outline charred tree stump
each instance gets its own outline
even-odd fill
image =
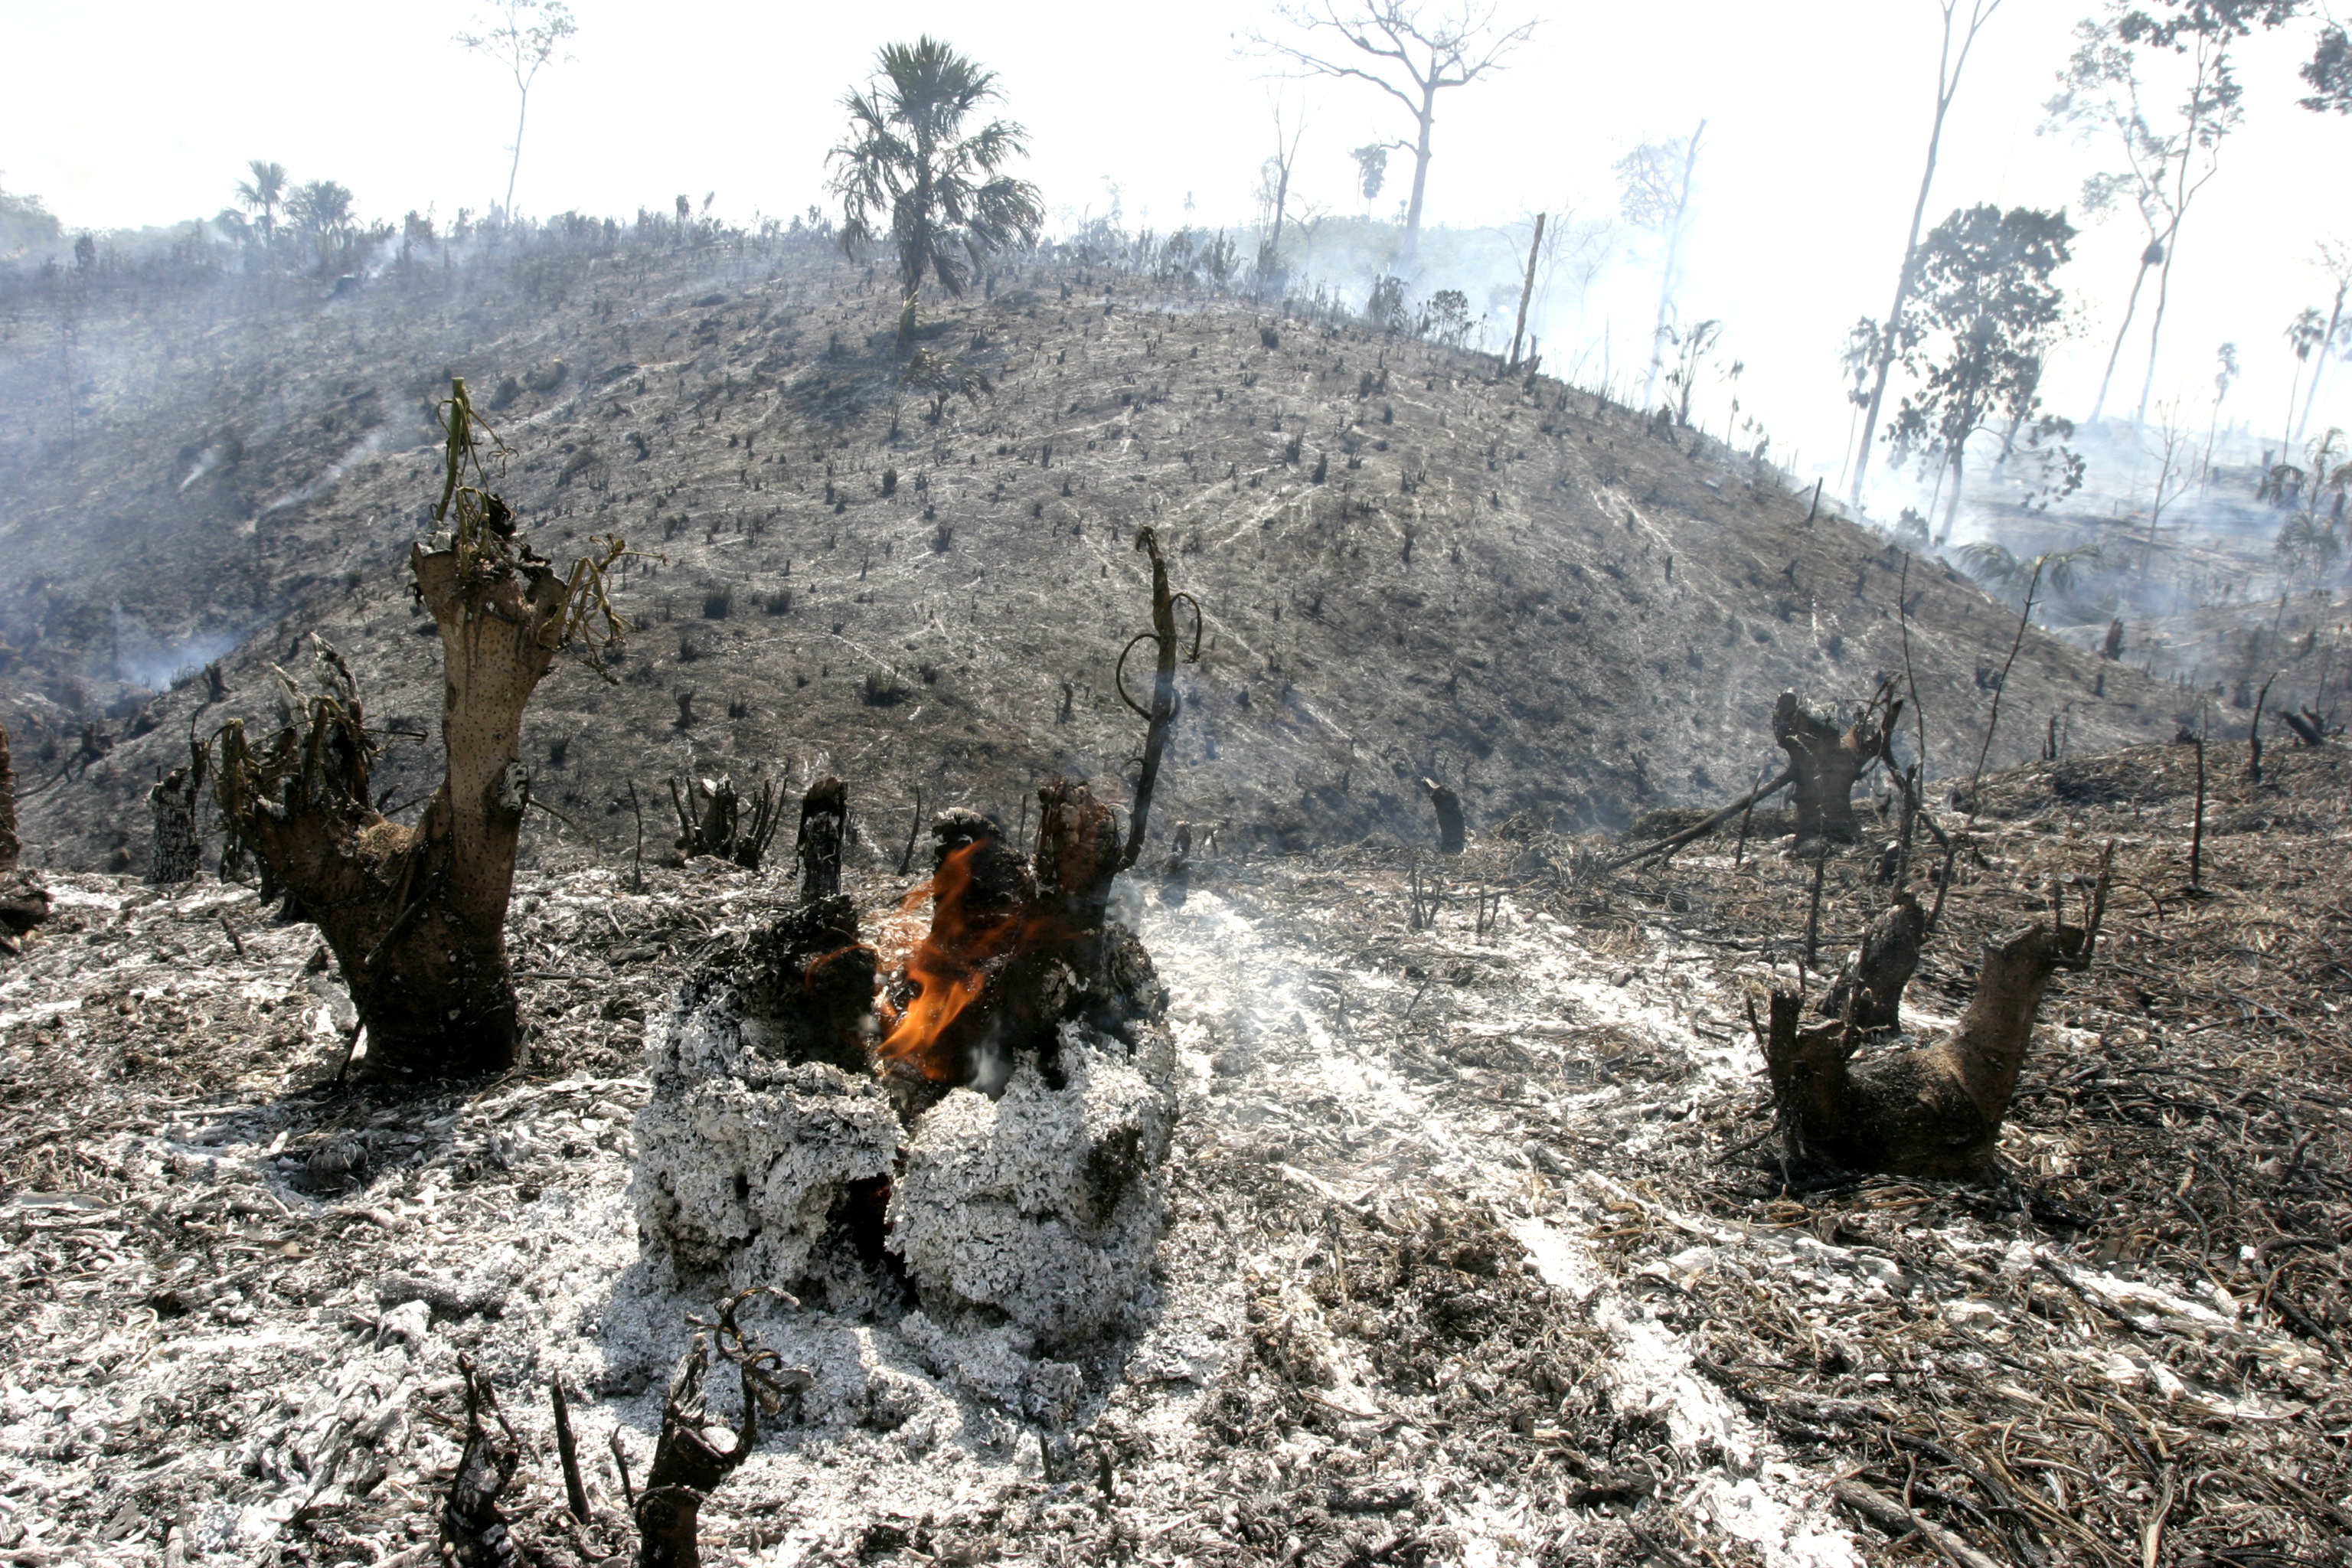
[[[1780,990],[1771,997],[1765,1050],[1767,1071],[1790,1163],[1801,1169],[1837,1168],[1946,1180],[1979,1180],[1991,1173],[2000,1131],[2011,1105],[2043,992],[2056,972],[2087,968],[2094,954],[2109,878],[2104,868],[2084,926],[2032,927],[1987,946],[1975,996],[1957,1027],[1943,1040],[1853,1063],[1863,1036],[1849,1018],[1808,1027],[1802,1024],[1803,997]]]
[[[149,880],[156,885],[170,885],[192,880],[200,869],[202,847],[197,826],[197,810],[201,795],[201,777],[193,767],[174,767],[150,790],[148,798],[153,821],[153,847]]]
[[[1906,889],[1897,891],[1892,903],[1867,927],[1860,948],[1821,1003],[1821,1016],[1843,1019],[1850,1015],[1855,1029],[1865,1034],[1898,1030],[1902,996],[1917,965],[1926,934],[1926,916],[1914,895]]]
[[[839,894],[843,847],[846,834],[848,810],[845,784],[836,776],[827,775],[811,787],[803,798],[795,854],[801,868],[803,899],[812,900],[835,898]]]
[[[13,870],[16,867],[21,850],[17,824],[15,794],[15,777],[7,732],[5,726],[0,726],[0,872]]]
[[[499,1408],[491,1386],[468,1357],[460,1357],[460,1370],[466,1384],[467,1436],[441,1511],[440,1527],[444,1555],[458,1568],[520,1568],[525,1557],[499,1506],[499,1498],[511,1482],[521,1458],[520,1444]]]
[[[248,747],[241,721],[223,726],[216,795],[227,823],[320,928],[338,960],[368,1034],[371,1072],[442,1074],[503,1070],[516,1059],[520,1017],[503,935],[520,833],[531,784],[519,753],[521,716],[532,692],[565,643],[609,646],[629,628],[604,597],[604,571],[624,550],[616,539],[562,577],[518,538],[516,519],[500,498],[482,489],[475,418],[463,380],[452,381],[445,482],[436,518],[450,530],[411,548],[415,587],[437,625],[443,654],[445,778],[414,826],[392,823],[374,808],[367,779],[375,751],[351,675],[323,641],[318,644],[327,692],[309,700],[300,717],[257,749]]]
[[[1793,692],[1783,692],[1773,715],[1773,738],[1790,756],[1798,843],[1803,846],[1822,837],[1835,843],[1854,843],[1859,834],[1851,795],[1866,764],[1882,752],[1901,703],[1894,703],[1882,725],[1875,720],[1875,705],[1845,731],[1805,709]]]
[[[15,801],[15,781],[6,731],[0,726],[0,952],[14,954],[21,950],[21,938],[33,928],[49,918],[52,907],[49,894],[44,887],[18,865],[21,846],[17,832]]]
[[[1466,849],[1466,824],[1458,795],[1450,788],[1425,778],[1423,783],[1436,816],[1440,833],[1440,853],[1449,856],[1460,855]]]

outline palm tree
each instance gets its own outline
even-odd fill
[[[901,353],[912,348],[918,294],[928,275],[952,295],[961,296],[971,272],[994,250],[1034,242],[1044,219],[1036,187],[1001,172],[1007,161],[1026,152],[1021,126],[995,120],[966,136],[963,122],[980,104],[999,98],[994,75],[928,35],[910,45],[887,45],[878,54],[879,78],[864,92],[853,90],[844,100],[851,118],[851,137],[827,158],[836,168],[831,188],[844,200],[844,248],[875,239],[883,223],[898,254],[903,302],[897,338]]]
[[[255,158],[247,163],[251,179],[238,183],[236,192],[237,202],[257,214],[266,245],[274,236],[276,210],[285,197],[289,177],[283,164]]]

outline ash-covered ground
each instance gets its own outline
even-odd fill
[[[1119,900],[1168,987],[1181,1074],[1166,1232],[1134,1325],[1093,1347],[1076,1400],[1051,1416],[971,1394],[885,1314],[772,1311],[755,1331],[814,1378],[797,1418],[771,1432],[702,1513],[706,1562],[1842,1564],[1972,1552],[2019,1564],[2337,1563],[2352,1532],[2341,1243],[2348,1232],[2341,856],[2352,833],[2340,748],[2272,749],[2259,785],[2214,749],[2197,891],[2189,889],[2193,752],[2176,746],[2042,764],[1987,780],[1976,818],[1940,814],[1966,845],[1907,1020],[1929,1030],[1958,1013],[1984,937],[2032,921],[2115,841],[2117,879],[2098,965],[2053,987],[1994,1184],[1790,1182],[1776,1163],[1748,1004],[1801,954],[1814,860],[1727,828],[1657,870],[1602,872],[1600,843],[1520,826],[1452,858],[1377,847],[1288,856],[1234,846],[1123,880]],[[627,1193],[646,1050],[683,977],[790,900],[784,883],[703,861],[646,874],[581,860],[525,874],[511,939],[535,1037],[522,1070],[419,1096],[337,1081],[348,1010],[310,926],[270,924],[245,888],[56,875],[60,917],[0,970],[0,1173],[9,1242],[0,1295],[0,1548],[14,1564],[430,1561],[437,1495],[457,1454],[461,1353],[483,1368],[528,1448],[515,1506],[523,1540],[550,1561],[602,1562],[621,1549],[614,1433],[641,1476],[669,1365],[716,1302],[642,1257]],[[1825,862],[1818,970],[1831,965],[1885,898],[1873,845]],[[572,1386],[598,1519],[565,1523],[546,1396],[552,1375]],[[848,888],[877,922],[908,889],[894,851],[864,844]],[[1899,1546],[1848,1503],[1857,1487],[1906,1506],[1938,1533]]]

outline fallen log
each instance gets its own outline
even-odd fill
[[[1619,869],[1654,856],[1672,854],[1795,782],[1794,769],[1789,769],[1692,826],[1604,862],[1604,869]]]

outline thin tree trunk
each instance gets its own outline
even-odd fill
[[[1943,43],[1939,53],[1937,97],[1925,163],[1892,305],[1881,327],[1882,340],[1854,467],[1850,501],[1856,511],[1861,510],[1869,458],[1895,355],[1895,334],[1916,279],[1916,265],[1919,236],[1939,155],[1940,139],[1978,26],[1990,18],[1990,11],[1973,16],[1956,62],[1951,58],[1955,0],[1946,0]]]
[[[1427,174],[1432,155],[1431,144],[1433,123],[1433,100],[1436,89],[1433,84],[1424,84],[1423,106],[1417,116],[1418,127],[1413,179],[1406,217],[1406,230],[1401,261],[1401,269],[1410,271],[1416,260],[1423,216]]]
[[[1650,413],[1658,376],[1663,365],[1663,349],[1672,312],[1679,259],[1679,248],[1685,226],[1693,174],[1706,121],[1702,118],[1689,142],[1674,214],[1668,228],[1666,250],[1662,269],[1659,301],[1651,341],[1651,358],[1643,393],[1643,413]],[[1687,424],[1687,405],[1691,389],[1685,386],[1682,420]]]
[[[509,182],[507,190],[504,211],[509,220],[512,220],[512,195],[519,170],[520,154],[527,112],[527,88],[519,92],[518,127],[510,163]]]
[[[1961,497],[1965,442],[1951,452],[1948,467],[1950,484],[1949,493],[1946,500],[1946,517],[1937,542],[1939,546],[1948,542],[1955,525]]]
[[[2137,302],[2152,263],[2145,259],[2145,252],[2127,298],[2126,310],[2118,330],[2104,371],[2098,393],[2089,417],[2089,423],[2096,423],[2100,417],[2123,345],[2136,314]]]
[[[2305,395],[2302,417],[2297,423],[2294,437],[2294,443],[2299,445],[2306,435],[2328,349],[2335,343],[2337,328],[2341,321],[2347,286],[2340,283],[2334,299],[2326,331],[2315,354],[2313,373]],[[2322,476],[2315,475],[2313,481],[2315,511],[2315,498]]]
[[[1517,368],[1527,321],[1546,221],[1546,215],[1538,213],[1529,251],[1510,352],[1506,369]]]
[[[2177,216],[2168,232],[2164,261],[2158,270],[2159,288],[2151,320],[2147,362],[2138,405],[2135,416],[2135,425],[2145,426],[2152,393],[2158,361],[2159,337],[2168,300],[2168,279],[2175,257],[2179,219]]]

